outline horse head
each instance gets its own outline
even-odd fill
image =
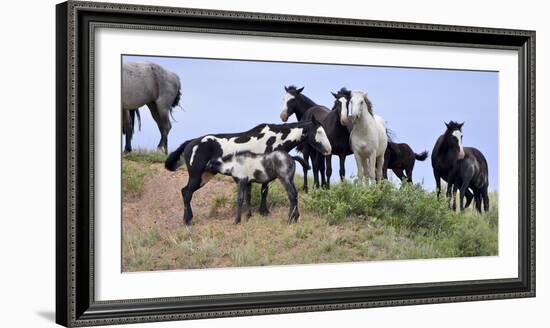
[[[323,127],[313,116],[310,123],[312,123],[311,127],[307,129],[307,142],[315,149],[325,156],[332,154],[332,149],[331,144]]]
[[[461,130],[465,122],[459,123],[452,121],[448,122],[450,123],[445,123],[447,129],[445,133],[445,140],[447,144],[452,149],[458,151],[458,159],[463,159],[465,155],[463,147],[462,142],[463,135]]]
[[[280,117],[283,122],[287,122],[288,118],[293,114],[296,113],[297,98],[301,93],[305,87],[297,88],[292,85],[290,86],[284,86],[285,92],[283,99],[283,108],[281,112]]]
[[[372,104],[368,98],[367,93],[362,91],[351,91],[347,106],[346,111],[342,111],[341,120],[342,124],[346,125],[350,123],[354,123],[357,119],[361,117],[366,110],[372,117],[374,117],[372,108]]]

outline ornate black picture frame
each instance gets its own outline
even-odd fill
[[[56,245],[56,322],[65,326],[82,326],[206,318],[360,308],[527,297],[535,297],[535,32],[531,31],[332,18],[205,10],[69,1],[57,5],[56,48],[56,140],[56,206],[57,210]],[[111,301],[97,301],[94,296],[94,145],[93,76],[94,54],[93,44],[94,32],[97,26],[116,26],[135,29],[203,32],[332,40],[346,40],[390,43],[515,50],[519,59],[519,153],[518,266],[519,277],[512,279],[496,279],[381,286],[361,286],[340,288],[179,297],[155,299],[130,299]]]

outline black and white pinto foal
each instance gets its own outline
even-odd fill
[[[243,200],[246,200],[247,210],[247,219],[252,215],[251,206],[251,188],[252,182],[267,184],[276,179],[278,179],[284,187],[287,193],[290,205],[288,217],[288,223],[296,222],[299,216],[297,192],[294,182],[295,169],[296,167],[294,161],[298,161],[303,166],[307,165],[300,156],[291,156],[287,153],[283,151],[276,151],[265,154],[255,154],[247,151],[229,155],[222,158],[213,159],[208,162],[206,166],[206,170],[213,173],[219,173],[233,177],[238,186],[237,203],[237,212],[235,220],[235,224],[240,224],[241,218]]]
[[[191,224],[193,215],[190,203],[194,192],[200,188],[210,180],[213,174],[206,170],[206,165],[210,160],[226,156],[235,153],[246,151],[257,154],[269,153],[278,150],[288,152],[304,142],[323,154],[328,156],[331,152],[331,146],[324,129],[314,118],[313,120],[289,124],[261,124],[245,132],[226,134],[213,134],[189,140],[180,145],[176,150],[169,154],[165,162],[165,168],[173,172],[184,163],[181,159],[182,153],[189,175],[188,185],[181,189],[184,206],[183,220],[185,224]],[[266,201],[268,190],[268,183],[263,183],[261,193],[260,214],[265,215],[269,214]]]

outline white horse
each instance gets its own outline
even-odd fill
[[[383,177],[383,170],[384,156],[388,140],[385,120],[381,117],[373,114],[372,105],[365,92],[359,91],[352,91],[348,104],[347,110],[342,110],[340,119],[342,124],[351,127],[350,140],[351,148],[354,153],[357,164],[358,176],[359,181],[368,185],[376,180],[380,181]]]
[[[131,143],[134,127],[135,115],[137,112],[139,120],[139,108],[145,105],[147,105],[160,131],[161,137],[158,148],[167,153],[167,140],[168,134],[171,128],[170,115],[173,108],[178,105],[181,97],[180,85],[180,80],[177,74],[168,71],[156,64],[152,63],[134,63],[124,62],[122,66],[122,130],[126,137],[125,152],[131,152]]]

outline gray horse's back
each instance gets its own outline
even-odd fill
[[[178,95],[180,91],[180,81],[178,75],[165,69],[159,65],[152,63],[144,63],[124,62],[122,69],[122,108],[128,110],[137,109],[149,103],[155,102],[159,105],[167,105],[171,106]]]

